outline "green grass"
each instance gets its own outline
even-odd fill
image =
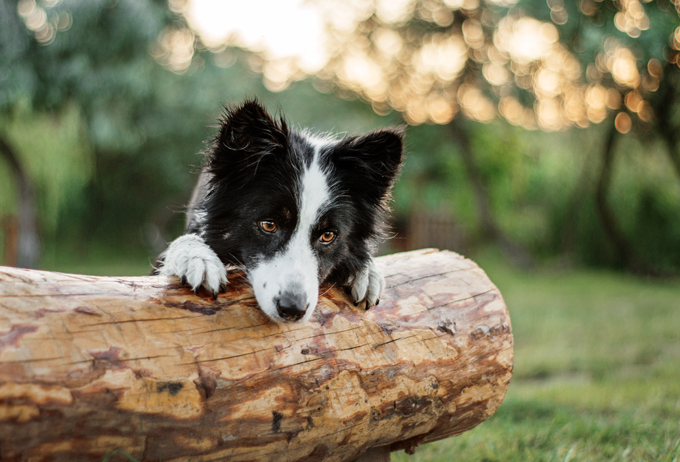
[[[142,276],[149,275],[155,258],[142,252],[136,252],[128,251],[118,252],[114,250],[98,247],[86,248],[79,250],[67,248],[47,253],[41,262],[40,269],[44,270],[79,274],[105,276]]]
[[[400,452],[392,454],[392,462],[450,461],[680,461],[680,281],[646,280],[620,274],[592,271],[552,272],[544,269],[529,273],[520,273],[499,264],[497,259],[481,259],[480,263],[503,294],[510,311],[515,343],[515,373],[505,401],[493,416],[476,428],[460,436],[418,447],[413,457]],[[147,275],[151,263],[145,255],[118,255],[95,251],[82,256],[72,252],[47,262],[43,269],[99,275]]]
[[[680,461],[680,284],[676,281],[645,280],[618,274],[590,271],[556,273],[543,270],[525,274],[508,269],[492,261],[480,263],[502,292],[510,311],[515,344],[515,371],[508,393],[503,404],[493,416],[476,428],[460,436],[421,446],[412,457],[401,452],[391,455],[394,461]]]

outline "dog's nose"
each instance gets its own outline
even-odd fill
[[[308,304],[302,294],[291,292],[283,292],[276,300],[276,305],[279,316],[286,321],[293,322],[300,320],[305,314],[308,307]]]

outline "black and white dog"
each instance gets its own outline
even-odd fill
[[[215,296],[227,286],[227,264],[244,270],[262,312],[276,322],[308,321],[316,307],[321,283],[344,286],[356,304],[364,300],[367,308],[378,304],[385,280],[371,256],[384,230],[384,216],[387,211],[391,187],[401,165],[403,129],[378,130],[362,136],[348,136],[339,140],[290,129],[282,118],[275,120],[255,99],[227,109],[222,119],[219,133],[206,154],[207,159],[188,207],[186,234],[172,242],[155,265],[155,274],[178,276],[196,291],[202,286]]]

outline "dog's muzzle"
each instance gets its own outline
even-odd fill
[[[295,322],[300,320],[305,314],[309,306],[303,293],[297,292],[285,291],[280,296],[275,299],[275,303],[278,315],[284,320],[288,322]]]

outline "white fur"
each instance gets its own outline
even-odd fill
[[[309,244],[309,238],[298,230],[284,252],[280,254],[271,260],[261,262],[250,271],[248,276],[253,286],[256,298],[262,310],[272,319],[279,322],[285,322],[278,314],[275,300],[283,291],[296,286],[302,292],[307,303],[307,310],[301,321],[306,322],[311,316],[318,300],[318,267],[316,257]]]
[[[309,130],[305,129],[302,133],[306,140],[314,147],[315,151],[315,155],[318,155],[320,149],[326,146],[331,145],[336,143],[339,135],[328,132],[326,133],[315,133]]]
[[[311,317],[318,302],[318,261],[311,243],[311,233],[332,197],[333,187],[328,181],[328,174],[322,169],[319,158],[321,150],[331,139],[311,138],[315,153],[310,166],[301,174],[298,222],[289,242],[283,251],[270,260],[260,260],[248,273],[248,278],[253,287],[258,304],[267,316],[278,322],[286,322],[278,313],[276,300],[283,292],[293,289],[302,293],[307,303],[307,311],[299,322],[306,322]],[[221,285],[227,284],[227,273],[224,265],[216,254],[198,234],[187,234],[172,242],[165,253],[165,259],[158,273],[162,275],[184,277],[194,290],[203,287],[213,293],[219,293]],[[384,276],[371,258],[366,268],[350,278],[347,283],[351,288],[351,296],[356,303],[366,299],[367,308],[376,304],[385,286]],[[196,217],[200,222],[205,219],[204,211],[196,211]],[[228,240],[229,232],[222,237]]]
[[[290,287],[295,287],[302,292],[308,305],[307,310],[300,322],[305,322],[311,317],[318,300],[318,262],[314,251],[311,246],[311,233],[331,196],[331,189],[328,184],[327,175],[320,166],[319,157],[320,144],[316,144],[314,158],[309,168],[303,172],[300,183],[299,216],[295,230],[286,248],[272,260],[262,261],[251,270],[248,275],[261,308],[270,317],[279,322],[283,321],[277,311],[275,299]]]
[[[206,244],[202,238],[194,234],[188,234],[180,237],[171,243],[166,252],[163,264],[159,271],[159,275],[185,277],[188,284],[195,290],[202,286],[212,293],[218,293],[221,285],[227,285],[227,274],[225,266],[213,250]]]
[[[351,288],[351,293],[354,300],[357,303],[363,300],[367,301],[367,307],[375,306],[381,295],[385,287],[385,281],[382,273],[372,258],[366,268],[350,278],[347,283]]]
[[[199,233],[200,237],[204,237],[205,231],[204,232],[204,227],[207,215],[207,213],[203,210],[198,209],[194,211],[194,218],[195,222],[199,224]]]

